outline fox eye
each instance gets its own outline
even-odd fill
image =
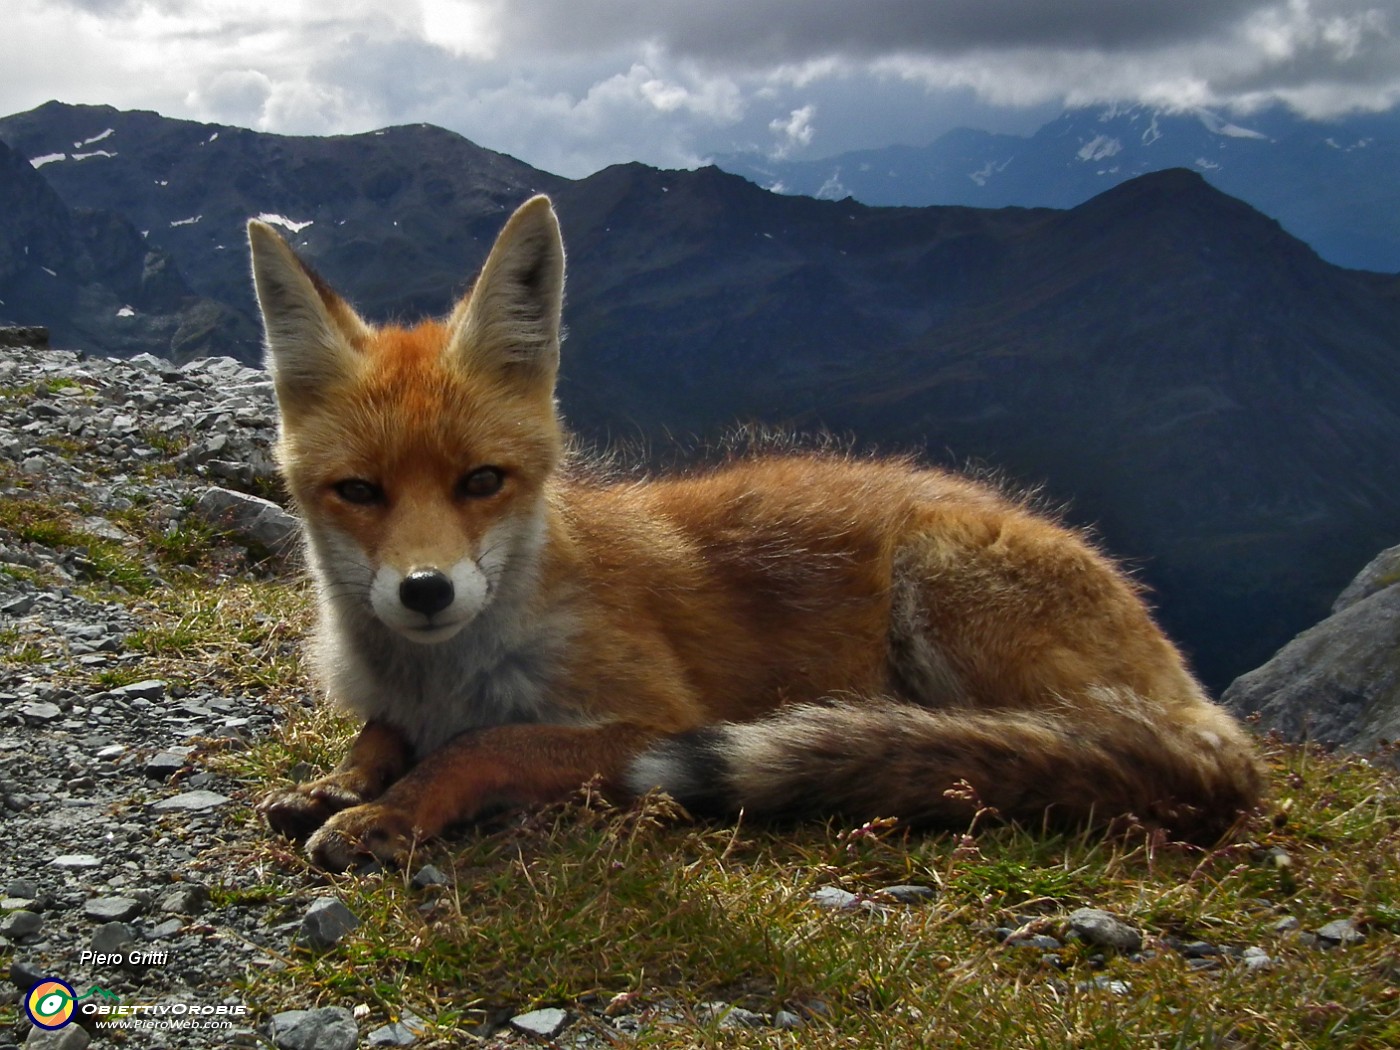
[[[364,506],[373,505],[383,502],[384,498],[383,490],[375,483],[362,479],[352,478],[337,482],[332,487],[336,494],[347,503]]]
[[[487,466],[469,472],[460,479],[456,487],[456,494],[460,497],[475,499],[485,498],[495,495],[502,487],[505,475],[501,469]]]

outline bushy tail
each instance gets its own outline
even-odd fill
[[[993,807],[1001,818],[1039,827],[1045,819],[1057,827],[1101,824],[1127,814],[1199,841],[1215,840],[1260,799],[1262,776],[1252,748],[1242,731],[1224,712],[1203,701],[1174,722],[1157,706],[1121,691],[1097,690],[1088,703],[1062,713],[991,709],[933,710],[885,699],[792,706],[758,722],[720,724],[665,739],[633,760],[628,785],[639,793],[659,786],[694,812],[736,812],[772,817],[839,815],[859,821],[887,815],[926,825],[966,826],[978,807]],[[964,781],[973,791],[952,790]]]

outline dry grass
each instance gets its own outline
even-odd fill
[[[449,874],[449,886],[418,890],[404,871],[331,878],[311,870],[243,809],[236,862],[254,877],[215,890],[216,901],[259,902],[270,925],[298,919],[308,891],[332,887],[363,923],[327,954],[293,948],[282,971],[251,973],[243,993],[263,1013],[312,1004],[367,1005],[371,1026],[409,1009],[433,1022],[437,1046],[470,1045],[507,1014],[538,1005],[564,1005],[580,1014],[569,1033],[614,1031],[603,1005],[641,1025],[627,1045],[663,1048],[708,1046],[1134,1048],[1380,1048],[1400,1045],[1400,787],[1392,755],[1379,762],[1270,743],[1273,800],[1236,844],[1208,852],[1156,840],[1138,830],[1111,838],[1035,834],[1008,828],[976,829],[971,835],[922,835],[896,825],[763,827],[692,822],[662,798],[618,810],[595,795],[425,847],[421,857]],[[93,573],[94,595],[124,602],[144,625],[127,643],[141,675],[262,696],[289,713],[278,737],[205,758],[258,794],[293,767],[323,769],[334,763],[354,727],[305,699],[309,692],[296,650],[308,621],[306,590],[298,583],[223,572],[224,556],[198,557],[182,542],[178,562],[161,558],[150,535],[112,553],[113,561],[153,582],[139,587],[115,573]],[[1067,912],[1085,904],[1112,911],[1144,931],[1147,950],[1139,960],[1107,956],[1071,940],[1055,952],[1003,945],[992,931],[1028,922],[1063,940]],[[89,542],[68,512],[27,501],[6,511],[0,527],[56,546]],[[785,1007],[805,1016],[798,1029],[730,1029],[694,1009],[714,998],[768,1014]],[[1207,970],[1195,968],[1167,939],[1264,949],[1274,965],[1256,973],[1228,954]],[[1325,949],[1308,932],[1338,918],[1351,918],[1367,936],[1355,946]],[[812,889],[829,884],[861,894],[879,907],[830,912],[808,899]],[[875,891],[893,883],[919,883],[939,890],[929,904],[889,905]],[[7,660],[49,660],[17,631],[0,634]],[[96,672],[54,663],[54,677],[101,685]],[[1291,915],[1299,929],[1278,928]]]

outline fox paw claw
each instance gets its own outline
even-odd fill
[[[322,869],[335,872],[344,871],[373,860],[399,867],[406,862],[416,837],[410,818],[397,810],[382,805],[370,803],[346,809],[332,816],[307,840],[306,849],[311,861]]]
[[[272,829],[296,841],[303,841],[336,813],[361,804],[364,800],[352,791],[332,782],[318,781],[269,794],[258,806],[258,811],[264,815]]]

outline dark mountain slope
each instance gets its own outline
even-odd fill
[[[247,214],[280,214],[303,253],[374,318],[444,310],[480,263],[507,210],[538,189],[555,196],[571,257],[562,405],[586,437],[645,441],[663,458],[676,443],[712,440],[739,420],[850,433],[863,446],[921,450],[940,463],[982,462],[1069,504],[1072,520],[1097,524],[1108,546],[1139,561],[1169,624],[1211,682],[1221,686],[1323,615],[1331,597],[1376,550],[1400,540],[1400,368],[1400,279],[1334,268],[1261,214],[1178,169],[1130,181],[1070,211],[884,208],[771,194],[716,169],[671,173],[625,164],[573,183],[546,175],[433,128],[408,128],[340,139],[288,139],[92,109],[53,106],[0,121],[0,138],[20,134],[36,156],[65,153],[30,175],[47,177],[71,206],[102,206],[138,216],[151,252],[168,251],[191,285],[227,303],[254,327],[241,229]],[[73,142],[118,155],[73,161]],[[251,333],[224,348],[256,360]],[[30,221],[12,209],[6,228]]]
[[[128,354],[151,351],[175,358],[201,356],[255,336],[249,320],[211,299],[199,297],[190,289],[168,255],[150,247],[129,221],[109,211],[68,207],[24,156],[0,142],[0,200],[5,201],[0,230],[0,323],[45,325],[58,343]]]
[[[70,205],[115,211],[127,217],[156,245],[176,257],[193,288],[229,304],[253,322],[256,313],[247,272],[244,226],[250,215],[282,216],[286,230],[335,284],[352,289],[367,314],[440,312],[478,264],[507,211],[534,191],[550,191],[564,182],[437,127],[421,125],[341,137],[287,137],[165,118],[153,113],[53,103],[0,120],[0,138],[32,158],[52,158],[38,170]],[[254,362],[260,353],[255,335],[223,351]]]

